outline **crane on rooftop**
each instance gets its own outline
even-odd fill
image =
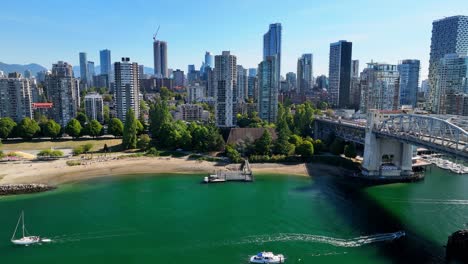
[[[153,40],[156,41],[156,38],[160,28],[160,26],[159,24],[157,30],[153,36]]]

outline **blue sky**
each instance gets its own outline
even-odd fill
[[[421,59],[421,77],[425,78],[427,74],[432,24],[433,20],[452,15],[468,15],[468,4],[467,0],[422,1],[408,0],[376,1],[324,1],[306,0],[302,1],[256,0],[242,0],[230,1],[222,0],[174,1],[150,0],[112,1],[23,0],[19,1],[5,1],[1,4],[0,21],[2,36],[0,43],[0,62],[25,64],[34,62],[50,68],[52,63],[62,60],[78,66],[78,52],[83,51],[88,52],[88,59],[99,65],[99,49],[111,49],[113,62],[124,56],[152,68],[152,36],[158,25],[162,26],[157,37],[168,42],[168,63],[170,68],[186,70],[189,63],[199,67],[206,50],[218,55],[223,50],[230,50],[238,59],[238,63],[246,67],[256,67],[262,58],[262,39],[270,23],[279,22],[283,24],[282,47],[282,74],[296,70],[297,58],[304,53],[314,53],[314,75],[328,74],[329,43],[344,39],[353,42],[353,59],[360,59],[361,69],[371,60],[396,64],[401,59]]]

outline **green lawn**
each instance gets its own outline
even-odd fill
[[[68,140],[46,141],[27,141],[23,142],[15,141],[3,141],[2,149],[12,151],[37,150],[41,150],[53,148],[57,148],[61,149],[66,148],[72,148],[89,143],[93,145],[92,151],[97,151],[102,149],[105,143],[109,148],[115,146],[121,144],[122,139],[80,139],[76,140]]]

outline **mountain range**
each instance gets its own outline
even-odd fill
[[[8,64],[0,62],[0,71],[2,71],[6,74],[14,72],[18,72],[22,74],[23,75],[26,70],[30,70],[31,71],[33,76],[35,76],[37,72],[43,71],[48,69],[38,64],[33,63],[25,65],[15,64]]]

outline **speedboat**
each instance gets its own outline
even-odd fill
[[[250,263],[275,263],[273,264],[280,263],[284,263],[285,259],[283,255],[281,254],[275,255],[271,252],[261,252],[256,255],[252,256],[250,259]]]
[[[11,239],[11,242],[16,245],[23,245],[27,246],[33,244],[35,244],[41,242],[41,238],[38,236],[34,236],[26,235],[27,231],[25,227],[24,218],[24,212],[22,212],[19,218],[13,235]],[[22,222],[22,237],[18,239],[15,239],[16,233],[20,222]]]

